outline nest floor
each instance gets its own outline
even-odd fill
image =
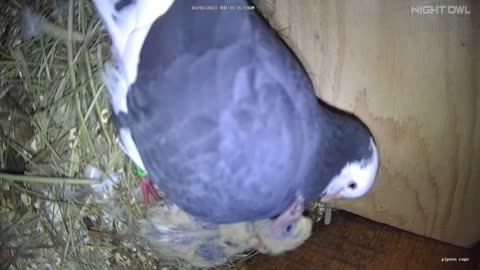
[[[434,270],[443,269],[467,270],[480,269],[480,243],[476,248],[468,249],[455,246],[420,236],[383,224],[378,223],[344,211],[337,211],[329,227],[319,222],[314,227],[314,233],[302,246],[290,253],[279,257],[256,256],[248,266],[248,269],[277,270],[312,270],[345,269],[416,269],[423,270],[430,269]],[[466,258],[469,262],[441,262],[446,259],[455,259]]]

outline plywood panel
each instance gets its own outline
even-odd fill
[[[249,269],[276,270],[324,270],[341,269],[345,270],[364,269],[397,269],[420,270],[480,270],[480,245],[476,250],[458,247],[423,237],[360,217],[350,213],[339,211],[334,213],[332,223],[328,226],[318,222],[314,227],[312,236],[301,246],[297,249],[284,255],[275,257],[263,255],[256,256],[249,265]],[[445,263],[446,258],[451,260]]]
[[[380,147],[381,165],[377,183],[369,195],[359,200],[338,202],[338,206],[369,218],[420,234],[463,246],[471,246],[480,239],[480,143],[479,46],[478,40],[480,33],[478,25],[479,5],[473,1],[403,1],[389,0],[335,1],[305,0],[301,2],[293,0],[268,1],[261,4],[273,26],[280,31],[306,66],[316,87],[317,94],[326,101],[345,110],[354,112],[370,126]],[[423,15],[411,14],[411,5],[466,5],[471,15]]]

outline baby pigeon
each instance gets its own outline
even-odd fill
[[[206,223],[193,217],[173,204],[168,204],[163,200],[152,205],[147,211],[146,216],[140,223],[139,235],[147,240],[161,258],[175,260],[180,258],[197,267],[210,267],[223,264],[233,255],[240,254],[250,249],[254,248],[263,253],[275,255],[294,249],[304,242],[310,236],[312,221],[308,218],[303,218],[295,236],[279,239],[272,237],[270,227],[273,220],[267,219],[251,222],[244,222],[228,224],[212,224]]]

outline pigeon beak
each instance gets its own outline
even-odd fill
[[[339,191],[337,191],[337,192],[324,195],[321,199],[321,203],[325,203],[324,204],[333,202],[338,199],[342,198],[341,194],[341,190]]]

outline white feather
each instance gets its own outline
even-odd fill
[[[324,193],[329,194],[338,194],[342,198],[358,198],[366,194],[374,184],[379,164],[378,151],[374,141],[370,137],[370,148],[372,151],[372,155],[367,159],[348,163],[344,166],[339,174],[333,177],[329,185],[325,188]],[[356,183],[354,187],[348,186],[352,183]]]
[[[146,37],[152,25],[158,17],[162,16],[172,5],[175,0],[138,0],[118,11],[114,8],[118,0],[93,0],[94,4],[103,21],[112,40],[112,61],[105,66],[104,79],[110,96],[113,112],[118,115],[121,112],[128,113],[127,100],[127,95],[131,85],[136,80],[138,64],[142,47]],[[119,131],[119,137],[123,151],[143,170],[145,169],[137,148],[131,135],[130,129],[122,127]]]
[[[119,68],[128,86],[135,81],[140,53],[142,47],[145,39],[152,25],[158,17],[162,16],[173,4],[174,0],[139,0],[117,12],[115,8],[116,1],[108,0],[94,0],[94,3],[107,28],[109,34],[112,40],[112,49],[114,55],[118,57],[117,61],[120,66]]]
[[[146,171],[146,169],[141,158],[137,148],[131,135],[131,133],[130,129],[126,128],[121,128],[119,131],[119,137],[123,151],[127,154],[132,161],[144,171]]]

